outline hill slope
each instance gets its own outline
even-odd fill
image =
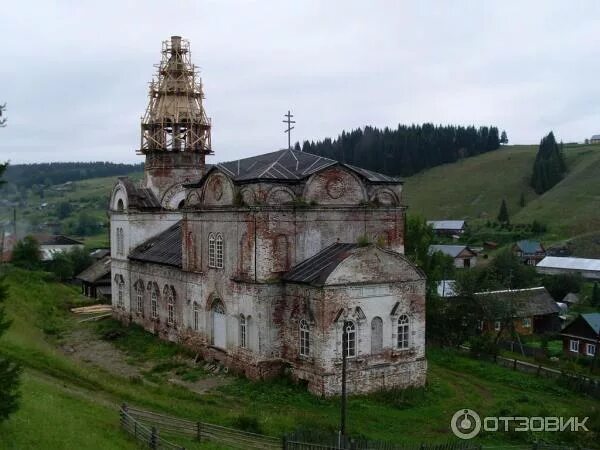
[[[547,224],[551,231],[562,237],[568,237],[598,230],[600,223],[600,185],[597,176],[600,172],[600,145],[571,145],[564,148],[569,171],[564,179],[552,189],[538,197],[529,185],[537,146],[507,146],[501,150],[462,160],[452,164],[436,167],[406,179],[405,188],[405,201],[413,213],[419,213],[430,219],[496,219],[502,198],[506,199],[512,222],[530,222],[535,219]],[[519,205],[521,193],[525,195],[526,205],[522,209]]]

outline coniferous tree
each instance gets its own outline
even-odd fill
[[[591,303],[592,306],[599,307],[600,305],[600,287],[596,281],[593,286],[592,294]]]
[[[19,393],[18,389],[19,383],[20,367],[9,359],[0,356],[0,422],[8,418],[10,414],[16,411],[18,407]],[[7,298],[7,288],[0,278],[0,339],[10,325],[10,321],[6,319],[6,315],[3,305],[4,300]],[[8,164],[0,164],[0,185],[3,183],[2,176]]]
[[[509,140],[508,139],[507,134],[505,130],[503,130],[501,134],[500,141],[500,143],[505,145],[508,144]]]
[[[497,218],[498,222],[502,223],[503,224],[508,224],[509,222],[509,216],[507,207],[505,199],[503,199],[500,208],[499,213]]]
[[[457,161],[462,158],[474,156],[499,148],[500,142],[498,127],[488,127],[436,126],[429,123],[421,125],[399,125],[394,129],[387,128],[381,129],[369,126],[348,132],[344,131],[334,140],[329,138],[316,142],[303,141],[302,151],[315,154],[387,174],[408,176],[428,168]]]
[[[531,181],[531,185],[538,194],[544,193],[562,180],[567,170],[563,152],[563,144],[558,145],[554,136],[553,132],[551,132],[541,140],[534,164]]]

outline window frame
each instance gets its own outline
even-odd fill
[[[500,321],[495,321],[494,324],[494,331],[500,331],[502,327],[502,322]]]
[[[345,353],[346,358],[354,358],[358,355],[357,342],[357,327],[354,321],[349,320],[344,322],[342,330],[342,350],[343,354]]]
[[[246,317],[242,314],[240,314],[239,321],[239,346],[242,348],[247,348],[247,321]]]
[[[299,352],[300,356],[306,357],[310,357],[310,325],[306,319],[301,319],[299,323]]]
[[[224,241],[222,233],[218,232],[216,236],[215,241],[215,267],[220,269],[224,267]]]
[[[143,282],[138,282],[138,285],[136,289],[136,312],[141,315],[143,315],[144,310],[143,305],[144,307],[144,293]]]
[[[524,328],[531,328],[532,322],[531,323],[531,318],[523,318],[522,320],[522,324]]]
[[[200,309],[198,304],[197,302],[193,302],[193,327],[194,331],[199,331],[200,318],[199,317],[200,313]]]
[[[396,348],[399,350],[408,350],[410,347],[410,318],[408,314],[402,314],[398,317],[396,331],[397,331]]]
[[[586,357],[587,356],[595,356],[596,350],[596,345],[591,343],[586,343],[585,350]]]
[[[579,351],[580,343],[578,339],[570,339],[569,346],[569,351],[575,353],[579,353]]]
[[[167,297],[167,324],[170,325],[175,325],[176,322],[175,317],[175,296],[173,290],[170,288],[168,288]]]
[[[156,287],[152,287],[151,290],[151,318],[155,320],[159,318],[159,305],[158,307],[159,299],[159,295],[158,290]]]
[[[215,264],[216,262],[216,249],[215,234],[213,233],[209,233],[208,238],[208,266],[213,268],[217,266]]]

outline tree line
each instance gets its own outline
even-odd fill
[[[143,170],[143,164],[128,164],[105,162],[53,162],[51,163],[43,163],[10,165],[6,171],[5,176],[5,180],[10,183],[19,187],[29,188],[35,185],[42,185],[47,186],[65,183],[71,181],[77,181],[92,178],[125,175]]]
[[[408,176],[435,166],[454,162],[460,159],[477,155],[498,149],[501,143],[508,143],[508,138],[503,130],[501,137],[496,126],[482,126],[477,128],[473,126],[437,125],[426,123],[421,125],[398,125],[396,129],[387,128],[381,129],[369,126],[348,132],[344,131],[335,139],[327,138],[321,141],[307,141],[295,143],[295,149],[329,158],[390,175]]]

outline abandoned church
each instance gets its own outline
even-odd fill
[[[399,179],[307,153],[286,149],[213,165],[205,164],[205,157],[211,154],[211,123],[204,110],[202,84],[191,61],[189,43],[176,35],[164,43],[157,75],[150,85],[149,103],[142,121],[140,153],[145,156],[144,180],[139,184],[119,177],[110,198],[112,297],[114,315],[123,322],[138,324],[160,337],[186,345],[208,360],[212,360],[256,380],[284,373],[307,384],[309,391],[319,395],[335,395],[341,392],[342,349],[346,352],[348,393],[363,393],[388,388],[422,385],[426,379],[425,336],[425,275],[404,256],[405,208],[402,204],[402,183]]]

